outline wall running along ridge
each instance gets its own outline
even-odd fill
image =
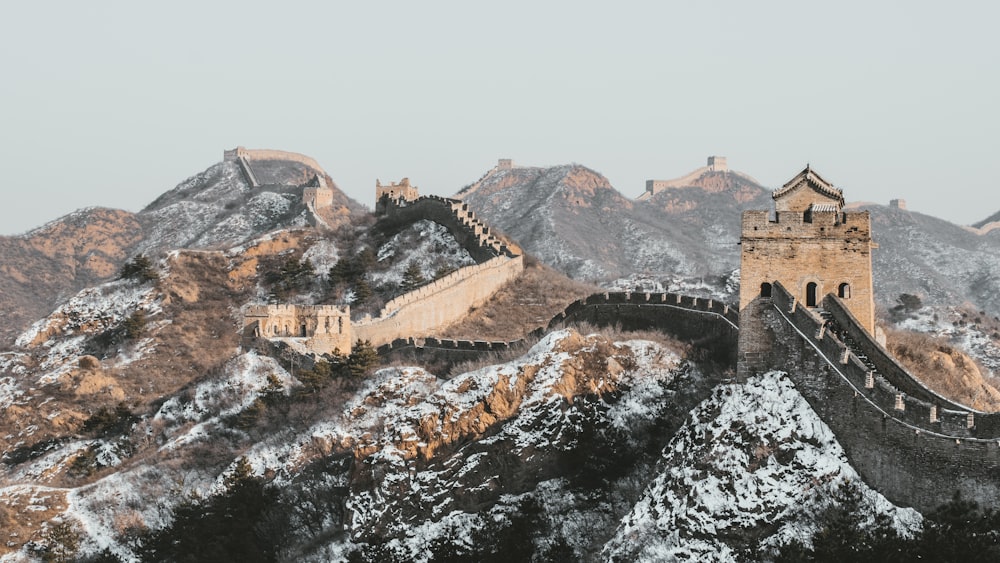
[[[306,335],[283,336],[301,343],[314,353],[323,354],[332,352],[336,346],[342,353],[349,353],[355,340],[369,341],[376,346],[388,344],[400,338],[424,337],[462,318],[470,308],[480,306],[505,284],[519,276],[524,269],[523,257],[514,253],[504,241],[495,235],[461,201],[435,196],[424,196],[412,202],[401,199],[384,201],[384,215],[374,228],[388,235],[420,220],[430,220],[445,226],[478,263],[464,267],[389,301],[374,318],[368,316],[348,324],[344,332],[338,332],[336,340],[316,338],[311,327],[323,325],[323,317],[332,315],[328,306],[297,306],[293,311],[276,308],[289,306],[252,306],[245,315],[244,334],[275,338],[266,328],[280,320],[279,326],[307,326]],[[349,316],[349,308],[343,308],[339,314]],[[262,327],[254,334],[254,326]]]
[[[419,337],[426,336],[460,319],[470,308],[482,305],[504,284],[516,278],[523,270],[523,258],[519,256],[514,257],[500,256],[483,263],[462,268],[415,290],[389,301],[376,318],[365,318],[352,324],[355,338],[369,341],[376,346],[387,344],[400,337],[406,336]]]
[[[277,150],[263,149],[247,149],[241,146],[235,149],[224,151],[224,160],[229,161],[233,161],[241,159],[245,159],[249,161],[258,160],[272,160],[297,162],[311,168],[318,173],[325,174],[324,170],[315,159],[298,153]]]
[[[784,369],[802,394],[833,432],[863,479],[895,503],[927,512],[951,500],[955,492],[988,506],[1000,503],[1000,414],[983,414],[938,396],[909,374],[867,333],[839,299],[829,294],[821,304],[839,326],[839,337],[822,317],[802,305],[776,280],[771,298],[758,297],[741,316],[744,338],[751,336],[771,342],[771,349],[764,357],[740,358],[740,377],[767,369]],[[856,354],[861,353],[877,366],[873,371]],[[849,338],[858,353],[851,350],[840,337]]]
[[[658,330],[701,348],[719,353],[718,361],[727,367],[735,368],[735,355],[739,318],[735,309],[716,301],[667,293],[608,292],[595,294],[571,304],[548,323],[547,327],[540,327],[529,333],[531,338],[541,338],[545,333],[565,324],[584,322],[599,326],[618,326],[626,330]],[[407,356],[399,352],[412,352],[422,359],[462,361],[487,353],[495,353],[525,346],[525,340],[506,341],[480,341],[428,338],[423,339],[411,338],[397,339],[379,348],[380,355]]]

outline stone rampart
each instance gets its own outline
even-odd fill
[[[468,206],[460,200],[431,195],[418,197],[415,201],[389,200],[384,209],[384,214],[375,228],[386,234],[391,234],[419,220],[430,220],[445,226],[462,246],[469,251],[474,260],[481,262],[499,255],[514,256],[507,243],[493,232],[490,227],[478,219]]]
[[[315,159],[299,153],[278,150],[264,149],[249,149],[241,146],[229,151],[224,151],[224,160],[236,160],[240,158],[244,158],[251,161],[256,160],[272,160],[297,162],[309,167],[318,173],[325,174],[324,170]]]
[[[754,320],[775,345],[766,362],[770,367],[786,371],[799,390],[834,433],[864,480],[897,504],[910,505],[925,511],[947,502],[955,491],[988,505],[1000,502],[1000,481],[994,477],[1000,468],[1000,431],[994,414],[984,415],[948,401],[939,401],[932,395],[911,396],[899,388],[916,389],[914,379],[900,367],[877,360],[888,372],[872,371],[828,326],[824,319],[800,304],[780,283],[775,283],[771,297],[754,300],[760,309]],[[837,323],[850,334],[863,330],[841,305]],[[833,299],[823,303],[834,310]]]
[[[224,151],[224,161],[232,161],[238,163],[251,187],[258,187],[262,185],[251,163],[255,160],[263,161],[268,160],[297,162],[312,169],[321,176],[325,175],[325,171],[315,159],[298,153],[278,150],[264,149],[249,149],[239,146],[234,149]]]
[[[562,312],[558,314],[544,327],[540,327],[529,333],[529,340],[519,339],[511,342],[428,338],[398,338],[379,347],[380,356],[432,362],[454,363],[523,347],[531,340],[540,338],[560,325],[584,322],[598,326],[618,326],[626,330],[656,330],[720,354],[722,364],[735,365],[735,345],[738,334],[739,317],[734,308],[717,301],[668,293],[644,293],[610,292],[595,294],[572,303]]]
[[[458,320],[472,308],[480,305],[490,298],[501,286],[517,277],[523,270],[523,257],[498,256],[483,263],[465,267],[388,302],[376,318],[365,318],[351,324],[356,338],[369,341],[376,346],[387,344],[402,336],[423,337]]]
[[[260,187],[260,183],[247,158],[241,156],[236,159],[247,181],[252,188]]]
[[[625,330],[656,330],[670,335],[716,354],[719,362],[736,368],[736,345],[739,333],[739,317],[736,310],[718,301],[669,293],[608,292],[595,294],[572,304],[549,323],[549,330],[563,323],[585,322],[600,326],[618,326]]]
[[[828,295],[821,304],[844,334],[838,335],[842,339],[849,338],[853,348],[866,356],[880,374],[892,385],[908,396],[920,399],[930,404],[937,404],[951,409],[968,410],[965,406],[954,402],[934,392],[913,376],[889,354],[887,350],[875,340],[869,332],[860,328],[860,324],[841,300],[832,295]]]

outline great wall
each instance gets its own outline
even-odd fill
[[[367,316],[351,322],[349,306],[339,307],[334,314],[329,306],[312,306],[262,305],[250,306],[244,316],[244,334],[285,341],[306,351],[318,354],[350,353],[355,340],[366,341],[377,347],[388,344],[402,337],[425,337],[457,321],[471,308],[482,304],[506,283],[516,278],[524,269],[523,257],[514,250],[509,243],[496,235],[461,201],[437,196],[419,196],[417,189],[405,179],[400,184],[376,185],[377,209],[380,219],[373,228],[388,235],[420,220],[429,220],[445,226],[477,263],[457,270],[388,301],[375,317]],[[320,330],[326,319],[337,315],[340,329],[334,335]],[[283,327],[279,334],[274,331],[274,327]]]
[[[897,504],[929,511],[952,499],[955,492],[986,505],[1000,504],[1000,413],[983,413],[946,399],[926,387],[891,357],[874,333],[870,253],[873,248],[868,212],[844,212],[842,193],[808,168],[775,193],[774,220],[767,211],[745,211],[742,236],[744,273],[738,309],[716,301],[665,293],[599,293],[574,303],[531,335],[537,336],[560,325],[585,322],[600,326],[617,325],[624,329],[656,329],[715,352],[722,365],[734,368],[739,382],[769,370],[783,370],[835,435],[863,480]],[[393,231],[422,218],[442,223],[476,253],[479,262],[387,303],[378,316],[348,325],[354,335],[378,343],[380,355],[446,356],[454,361],[524,346],[526,341],[498,342],[434,338],[432,333],[460,317],[524,269],[520,254],[490,232],[460,200],[416,196],[407,185],[378,186],[382,218],[378,228]],[[274,316],[264,309],[249,310],[267,316],[255,320],[256,335],[300,330],[299,338],[323,323],[303,320],[298,310],[287,309]],[[326,315],[331,318],[350,318],[344,309]]]

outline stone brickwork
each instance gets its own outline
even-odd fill
[[[838,331],[814,311],[804,306],[777,281],[770,297],[757,297],[750,306],[756,308],[756,338],[771,343],[771,353],[760,361],[768,368],[786,371],[802,394],[833,432],[863,479],[895,503],[928,511],[950,500],[956,491],[987,506],[1000,503],[1000,481],[996,477],[1000,468],[1000,414],[978,412],[936,395],[903,369],[852,316],[845,302],[833,296],[826,296],[822,308],[833,315]],[[850,339],[853,349],[844,342]]]
[[[420,197],[418,187],[411,185],[409,178],[404,178],[398,183],[391,183],[385,186],[381,184],[380,180],[376,180],[376,213],[383,213],[389,202],[400,204],[416,200]]]
[[[868,331],[874,332],[874,303],[871,254],[874,245],[871,238],[870,216],[867,211],[843,212],[843,194],[808,167],[782,188],[774,192],[775,216],[772,220],[768,211],[745,211],[742,218],[740,310],[744,310],[758,296],[766,293],[775,280],[780,281],[805,306],[816,307],[826,293],[833,293],[844,299],[853,314]]]
[[[717,172],[724,172],[728,171],[727,158],[723,156],[709,156],[707,160],[707,166],[710,171]]]
[[[333,191],[327,184],[323,176],[316,174],[313,179],[303,190],[303,203],[313,211],[330,207],[333,202]]]
[[[272,339],[291,339],[297,341],[310,350],[318,354],[332,353],[336,350],[342,353],[350,353],[353,341],[349,307],[288,305],[250,305],[244,315],[244,334],[248,336]]]
[[[334,345],[343,353],[349,353],[355,340],[368,340],[377,347],[401,338],[424,337],[459,320],[473,307],[481,305],[505,284],[519,276],[524,269],[523,258],[504,240],[497,236],[461,201],[435,196],[424,196],[410,202],[404,198],[384,199],[383,216],[374,228],[387,235],[419,220],[430,220],[445,226],[478,263],[461,268],[386,303],[377,317],[367,317],[351,323],[347,312],[346,328],[337,333],[338,341],[328,342],[327,332],[314,333],[314,326],[325,326],[323,315],[333,315],[326,308],[283,305],[251,307],[245,317],[244,330],[265,338],[300,338],[309,350],[319,353],[329,353]],[[315,189],[322,189],[323,181],[317,176]],[[310,192],[306,191],[307,203]]]
[[[460,200],[435,196],[423,196],[413,201],[393,200],[384,200],[380,212],[383,216],[375,227],[387,235],[407,226],[418,220],[425,219],[433,221],[446,227],[456,239],[478,263],[500,255],[514,256],[519,253],[505,240],[492,231],[490,227],[477,218],[468,205]]]
[[[239,145],[237,148],[224,151],[224,161],[238,161],[243,158],[247,161],[260,160],[272,160],[297,162],[306,166],[321,174],[325,174],[324,170],[315,159],[298,153],[277,150],[265,149],[247,149]]]
[[[465,267],[388,302],[377,317],[360,319],[354,323],[353,328],[356,338],[370,341],[377,346],[389,343],[400,337],[421,337],[428,336],[462,318],[470,308],[482,305],[503,285],[519,276],[523,269],[523,258],[519,256],[509,257],[503,254],[483,263]]]
[[[728,166],[727,158],[723,156],[709,156],[707,159],[707,165],[699,168],[684,176],[669,180],[647,180],[645,186],[645,192],[640,195],[637,199],[641,201],[646,200],[666,189],[673,188],[687,187],[695,184],[697,180],[707,173],[714,172],[720,172],[731,173],[753,182],[758,183],[752,178],[739,172],[731,172]]]
[[[597,326],[617,326],[627,330],[658,330],[716,355],[716,360],[728,367],[735,367],[735,355],[739,316],[734,308],[717,301],[668,293],[646,293],[611,292],[594,294],[571,304],[544,327],[537,328],[528,335],[536,339],[563,325],[584,322]],[[381,346],[379,352],[381,356],[403,361],[421,361],[454,363],[513,349],[523,349],[527,342],[523,339],[507,342],[427,338],[400,338]]]

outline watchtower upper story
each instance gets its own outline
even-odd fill
[[[774,218],[765,210],[744,211],[742,218],[740,310],[744,309],[758,297],[770,297],[771,284],[777,280],[804,305],[813,307],[817,305],[827,293],[833,293],[842,298],[852,313],[868,331],[874,333],[874,308],[871,251],[878,246],[872,242],[870,216],[867,211],[844,212],[844,194],[808,167],[772,194],[775,204]]]

